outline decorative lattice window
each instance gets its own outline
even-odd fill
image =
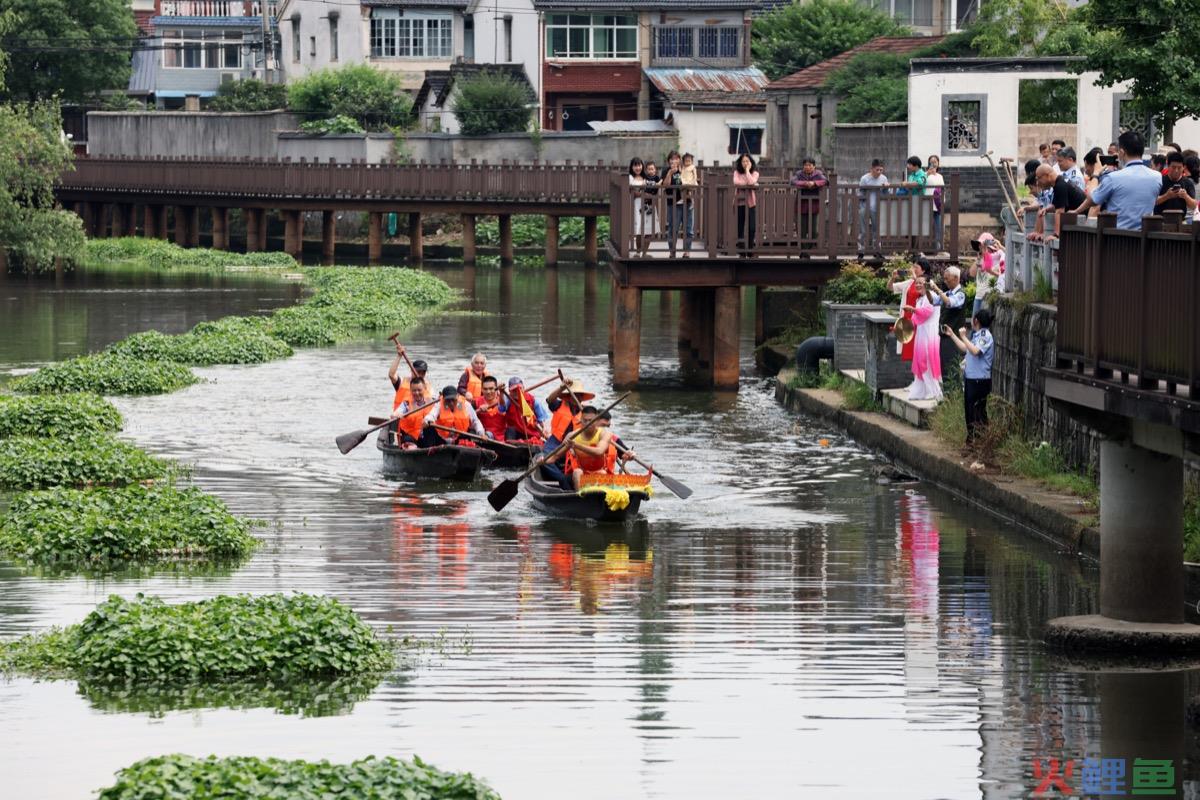
[[[986,149],[986,95],[942,95],[942,152],[949,155],[981,155]]]

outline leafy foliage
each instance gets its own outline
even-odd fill
[[[207,110],[222,112],[258,112],[285,108],[287,101],[287,87],[282,84],[273,84],[257,79],[243,79],[224,83],[219,86],[216,94],[208,103]]]
[[[499,800],[500,795],[469,773],[445,773],[415,757],[412,761],[370,757],[347,764],[238,757],[198,759],[192,756],[177,754],[146,759],[118,772],[115,785],[101,790],[98,800],[215,800],[219,798],[322,798],[326,800],[391,800],[396,797],[411,800]]]
[[[1200,114],[1200,54],[1194,45],[1200,35],[1200,17],[1191,3],[1162,2],[1131,5],[1113,0],[1101,0],[1087,4],[1075,12],[1083,22],[1088,34],[1081,47],[1086,60],[1072,68],[1081,71],[1100,71],[1098,83],[1104,87],[1124,81],[1131,81],[1131,91],[1136,105],[1168,134],[1176,120]]]
[[[886,14],[854,0],[814,0],[804,3],[791,3],[754,19],[751,42],[754,61],[772,80],[785,76],[839,54],[879,36],[905,34],[907,30],[899,26]]]
[[[50,439],[38,437],[13,437],[0,439],[0,487],[16,489],[32,489],[54,486],[79,486],[87,484],[122,484],[165,477],[171,470],[167,463],[148,454],[136,447],[109,434],[95,434],[70,440]]]
[[[140,595],[130,601],[113,594],[77,625],[0,644],[0,664],[10,671],[40,673],[46,670],[63,670],[84,680],[128,682],[171,682],[205,680],[288,678],[380,673],[393,669],[396,653],[350,609],[333,598],[305,594],[221,595],[207,600],[169,605],[159,598]],[[65,658],[59,653],[65,640],[71,651]]]
[[[522,247],[544,246],[546,239],[544,216],[534,215],[513,215],[512,220],[513,241],[515,246]],[[559,245],[566,245],[582,243],[585,235],[584,219],[580,217],[564,217],[560,219],[559,232]],[[499,224],[494,218],[477,221],[476,228],[476,240],[479,245],[498,245],[500,241]],[[602,240],[609,237],[609,217],[600,217],[597,221],[597,237]]]
[[[1063,0],[987,0],[981,4],[979,16],[970,28],[971,42],[980,55],[990,57],[1032,56],[1039,55],[1076,55],[1081,53],[1087,34],[1079,14]]]
[[[349,116],[340,114],[330,118],[312,120],[301,123],[300,128],[303,132],[316,135],[356,134],[365,132],[365,130],[357,120]]]
[[[10,66],[5,96],[13,100],[31,101],[58,98],[70,102],[82,102],[92,99],[104,90],[126,88],[130,76],[131,52],[137,38],[137,29],[127,0],[0,0],[0,15],[11,15],[11,31],[19,33],[19,47],[6,45]]]
[[[291,356],[293,349],[281,339],[268,335],[264,330],[265,322],[245,317],[233,317],[214,322],[202,322],[186,334],[168,335],[155,331],[148,331],[132,335],[110,347],[108,352],[148,361],[169,361],[198,366],[222,364],[247,364],[262,363]]]
[[[184,365],[165,361],[147,361],[125,355],[107,352],[74,358],[43,367],[33,374],[16,379],[10,384],[13,390],[20,393],[39,394],[66,392],[89,392],[105,395],[143,395],[169,393],[198,382],[199,378]]]
[[[1027,79],[1019,81],[1018,124],[1075,123],[1077,118],[1078,80],[1038,79]]]
[[[328,119],[343,116],[354,119],[363,129],[371,131],[384,131],[407,122],[413,101],[403,90],[400,76],[362,64],[315,71],[288,86],[289,107],[294,111],[308,114],[314,119]]]
[[[15,436],[31,436],[72,437],[84,434],[121,430],[122,417],[113,405],[99,396],[83,393],[72,394],[20,396],[0,395],[0,438]]]
[[[297,267],[296,261],[288,254],[281,252],[256,252],[243,254],[204,248],[185,248],[162,240],[133,237],[88,240],[83,258],[85,263],[92,265],[132,262],[153,269],[204,269],[223,270],[228,267],[239,266],[249,266],[280,269]]]
[[[893,304],[897,298],[887,285],[887,278],[879,275],[869,267],[854,263],[848,263],[840,269],[838,276],[827,283],[824,290],[823,299],[834,303],[870,305],[883,304]]]
[[[250,524],[230,514],[222,502],[194,487],[181,489],[166,485],[145,486],[133,485],[120,488],[95,488],[86,490],[59,488],[25,493],[15,498],[0,521],[0,551],[20,560],[45,566],[86,565],[195,559],[227,559],[248,555],[257,544],[249,532]]]
[[[455,89],[454,112],[463,135],[476,135],[523,132],[528,129],[532,115],[531,104],[533,100],[528,85],[518,81],[508,74],[484,70],[476,75],[458,81]]]

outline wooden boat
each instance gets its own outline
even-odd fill
[[[647,485],[630,485],[615,487],[627,494],[628,504],[621,506],[613,507],[604,486],[586,486],[579,491],[564,490],[555,483],[545,482],[536,475],[532,475],[523,482],[535,505],[552,516],[579,519],[590,519],[602,522],[623,522],[637,517],[641,503],[650,497]]]
[[[377,439],[377,448],[382,452],[384,472],[390,475],[401,475],[413,477],[473,481],[479,478],[481,468],[492,463],[497,458],[493,452],[479,448],[456,445],[446,445],[427,448],[405,449],[390,443],[388,430],[383,429]]]
[[[542,451],[540,446],[523,442],[500,443],[496,442],[479,442],[479,446],[496,454],[496,459],[490,466],[496,468],[522,470],[528,468],[534,456]]]

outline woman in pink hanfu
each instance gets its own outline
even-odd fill
[[[940,305],[935,302],[928,288],[926,277],[917,277],[916,282],[918,297],[915,307],[904,307],[912,312],[912,320],[916,328],[912,364],[914,379],[908,390],[909,400],[940,400],[943,396],[941,380],[939,326]]]

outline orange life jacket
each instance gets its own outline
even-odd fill
[[[498,404],[488,407],[483,399],[479,398],[476,402],[476,414],[485,430],[498,440],[503,441],[506,425],[505,415],[499,411]]]
[[[595,456],[572,449],[568,455],[567,471],[572,471],[577,468],[581,469],[586,473],[615,473],[617,454],[616,448],[611,439],[609,445],[603,456]],[[585,444],[593,446],[598,443],[600,431],[594,428],[576,439]]]
[[[524,392],[517,396],[511,396],[505,415],[506,426],[515,429],[523,439],[540,438],[541,434],[534,411],[534,397],[528,392]],[[524,398],[524,404],[520,401]]]
[[[559,442],[563,441],[570,430],[581,426],[581,415],[571,411],[568,403],[564,398],[553,413],[551,420],[551,433]]]
[[[393,413],[403,403],[411,399],[411,395],[410,386],[411,378],[403,378],[400,382],[395,392],[393,403]]]
[[[465,371],[467,378],[467,384],[466,391],[470,394],[473,399],[477,399],[482,396],[482,379],[475,375],[469,364]]]
[[[411,437],[415,440],[420,438],[424,423],[424,417],[428,413],[428,409],[421,412],[414,413],[402,418],[398,422],[399,431]],[[410,411],[419,406],[412,406],[411,398],[407,401],[411,407],[407,409]]]
[[[455,402],[453,410],[448,410],[443,402],[439,402],[439,410],[436,423],[441,426],[462,432],[466,432],[470,426],[470,418],[463,399],[459,396]],[[445,435],[444,431],[438,432]]]

